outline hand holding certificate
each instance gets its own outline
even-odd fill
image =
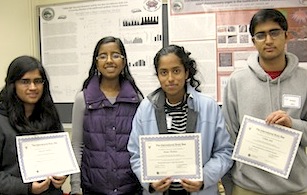
[[[235,146],[232,158],[237,161],[242,162],[269,172],[275,174],[284,178],[288,178],[292,167],[293,162],[297,152],[300,141],[302,136],[302,132],[293,129],[278,125],[268,125],[262,120],[248,116],[244,116],[239,132],[239,134]]]
[[[200,133],[185,133],[187,134],[157,135],[144,135],[139,137],[140,146],[140,150],[142,177],[142,182],[150,182],[157,181],[165,177],[170,176],[176,181],[180,179],[185,178],[192,180],[199,181],[203,180],[202,166],[201,145]]]
[[[65,175],[80,172],[79,167],[76,161],[71,145],[68,133],[64,132],[62,133],[54,133],[44,134],[25,136],[17,136],[16,139],[17,148],[19,164],[22,177],[24,183],[42,180],[46,179],[48,176]]]

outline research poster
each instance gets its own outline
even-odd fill
[[[235,70],[247,66],[246,60],[251,53],[257,52],[254,47],[249,32],[249,24],[252,17],[259,9],[266,8],[272,8],[279,9],[286,17],[288,21],[290,38],[286,48],[290,52],[294,53],[298,56],[301,66],[307,67],[307,53],[305,52],[307,48],[307,0],[239,0],[168,0],[169,43],[181,45],[191,52],[197,63],[199,72],[198,77],[202,83],[201,88],[202,92],[215,98],[221,104],[223,97],[223,90],[231,73]]]
[[[50,86],[53,99],[57,103],[69,103],[74,102],[76,93],[82,89],[82,85],[84,81],[88,76],[88,72],[92,63],[93,54],[96,43],[102,38],[106,36],[112,36],[119,37],[123,42],[125,46],[128,58],[128,65],[130,70],[142,92],[146,95],[155,89],[159,86],[155,73],[153,63],[153,59],[156,52],[161,49],[163,44],[162,29],[162,0],[97,0],[95,1],[87,1],[74,3],[58,4],[40,7],[40,37],[42,62],[50,78]]]

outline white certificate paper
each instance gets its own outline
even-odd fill
[[[141,178],[142,182],[152,182],[157,181],[165,177],[170,176],[174,181],[178,181],[183,178],[185,178],[196,181],[203,181],[202,160],[201,141],[201,137],[200,133],[187,133],[185,134],[178,134],[156,135],[141,135],[139,138],[140,148],[141,168],[142,176]]]
[[[25,183],[42,180],[44,180],[49,176],[63,175],[67,175],[80,172],[76,159],[74,155],[68,133],[66,132],[61,132],[59,133],[53,133],[22,136],[17,136],[16,139],[18,158],[20,169],[23,181]]]
[[[287,179],[290,173],[300,142],[302,136],[302,132],[293,129],[278,125],[267,125],[264,120],[259,119],[249,116],[245,115],[242,122],[234,149],[232,158],[238,161],[258,168]]]

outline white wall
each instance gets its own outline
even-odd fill
[[[30,0],[0,0],[0,23],[1,27],[0,34],[1,34],[0,39],[1,46],[0,47],[0,88],[4,87],[4,81],[9,63],[16,57],[20,55],[31,55],[33,52],[32,31],[31,27],[30,10]]]
[[[6,76],[7,69],[11,61],[18,56],[23,55],[31,55],[35,57],[39,58],[39,43],[38,16],[39,18],[37,6],[43,5],[63,3],[81,1],[79,0],[0,0],[0,23],[1,27],[0,34],[0,41],[1,45],[0,50],[0,88],[4,87],[4,80]]]
[[[35,57],[40,58],[39,49],[39,31],[38,18],[39,18],[37,6],[44,5],[59,3],[70,2],[75,2],[78,0],[0,0],[0,58],[0,88],[4,87],[7,69],[11,61],[18,56],[23,55],[30,55]],[[69,178],[68,178],[63,186],[64,193],[68,193],[70,191]],[[64,126],[66,131],[71,132],[71,127],[69,125]]]

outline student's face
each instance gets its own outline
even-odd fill
[[[96,62],[98,71],[102,74],[103,78],[103,79],[110,80],[118,79],[120,74],[123,69],[125,65],[124,63],[124,59],[122,57],[118,57],[122,55],[119,46],[114,42],[109,42],[111,43],[103,44],[101,45],[98,54],[99,57],[104,56],[104,57],[97,60]]]
[[[23,102],[25,106],[29,106],[34,107],[35,105],[39,100],[42,96],[43,92],[44,84],[42,81],[42,78],[40,73],[38,69],[32,71],[30,71],[24,74],[23,77],[15,82],[16,93],[19,99]]]
[[[278,36],[274,38],[267,34],[265,40],[261,41],[253,40],[255,46],[259,53],[259,57],[263,59],[264,60],[273,60],[280,57],[284,58],[284,55],[285,45],[287,41],[287,36],[288,34],[283,31],[282,32],[279,36]],[[279,25],[278,23],[271,21],[266,21],[268,22],[258,24],[255,28],[255,34],[260,32],[264,32],[268,33],[270,31],[274,29],[282,29]]]
[[[175,54],[171,53],[166,55],[165,55],[160,58],[157,72],[158,74],[158,79],[162,88],[166,95],[170,103],[176,103],[181,102],[185,93],[185,86],[186,80],[188,77],[188,73],[185,69],[179,58]]]

